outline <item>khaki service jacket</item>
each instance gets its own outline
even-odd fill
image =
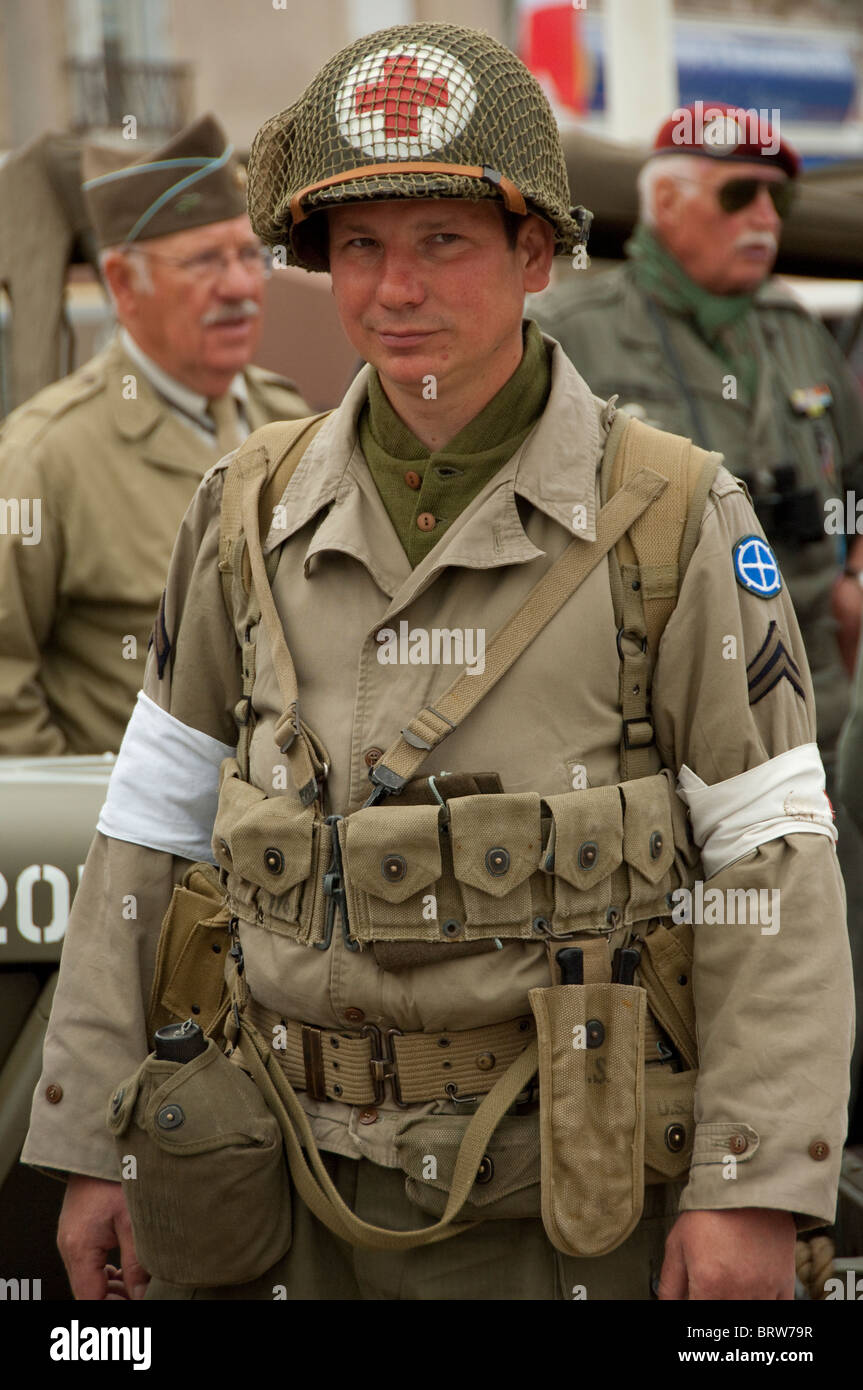
[[[536,299],[532,310],[541,326],[557,339],[592,389],[603,398],[618,392],[618,405],[662,429],[690,438],[702,447],[722,452],[730,472],[750,482],[758,469],[793,465],[800,489],[814,489],[816,514],[824,521],[824,502],[852,490],[863,498],[863,399],[837,344],[826,329],[779,284],[769,279],[756,294],[752,311],[760,385],[753,403],[734,397],[729,380],[730,367],[711,350],[686,317],[654,304],[651,312],[628,264],[603,274],[569,274],[562,284]],[[816,694],[819,742],[825,760],[832,760],[849,699],[849,681],[840,657],[831,607],[831,587],[842,566],[839,537],[824,532],[819,540],[800,545],[771,528],[768,534],[789,588],[803,635]],[[831,400],[820,416],[803,414],[796,391],[826,386]],[[685,392],[668,350],[669,343],[686,381]]]
[[[0,506],[5,506],[7,523],[0,535],[0,755],[91,754],[117,750],[142,680],[147,648],[177,529],[195,489],[219,455],[161,397],[115,341],[75,373],[47,387],[9,416],[0,432]],[[253,366],[245,371],[251,429],[276,419],[300,417],[308,409],[290,382]],[[10,500],[25,525],[13,522]],[[136,398],[130,399],[130,379],[134,378]]]
[[[283,495],[287,526],[266,538],[274,596],[297,671],[303,717],[330,751],[329,812],[356,810],[369,794],[367,754],[385,748],[419,707],[434,700],[456,674],[444,666],[380,663],[381,627],[497,629],[572,539],[573,506],[585,509],[584,545],[595,540],[598,467],[609,417],[556,344],[552,345],[552,394],[533,432],[412,571],[358,447],[357,419],[367,395],[365,368],[307,452]],[[233,751],[241,686],[237,641],[225,611],[217,567],[219,516],[225,461],[205,476],[176,540],[167,589],[164,618],[171,651],[160,679],[153,651],[73,908],[23,1161],[42,1167],[117,1179],[118,1161],[103,1119],[112,1088],[146,1056],[145,1011],[159,926],[172,887],[191,859],[207,853],[216,802],[219,762]],[[760,1206],[793,1210],[805,1225],[832,1220],[845,1127],[852,1004],[843,889],[832,837],[790,832],[761,845],[713,877],[711,886],[781,890],[781,929],[767,936],[755,925],[696,926],[694,982],[701,1062],[696,1098],[696,1154],[682,1206],[689,1208]],[[800,633],[786,592],[761,600],[734,581],[732,546],[758,529],[745,494],[722,468],[707,503],[696,549],[660,648],[652,698],[660,765],[693,770],[710,788],[758,768],[770,773],[778,756],[814,741],[814,704]],[[618,655],[607,565],[601,563],[460,728],[428,759],[424,772],[498,770],[506,791],[569,792],[578,765],[592,787],[619,781]],[[355,1028],[357,1018],[407,1031],[465,1029],[528,1013],[527,990],[550,983],[545,948],[530,941],[508,941],[496,952],[387,973],[368,950],[348,952],[337,929],[328,951],[313,950],[253,924],[240,930],[251,994],[282,1016],[328,1027]],[[393,1137],[405,1116],[387,1099],[372,1123],[360,1124],[357,1108],[299,1093],[321,1146],[396,1167]],[[265,635],[258,629],[251,780],[267,792],[286,783],[272,728],[282,711]],[[799,691],[785,678],[752,704],[746,667],[763,647],[773,623],[799,672]],[[734,1181],[723,1180],[714,1139],[746,1125],[758,1136]],[[121,911],[128,893],[137,899],[136,920]],[[59,1104],[45,1098],[50,1084],[63,1087]]]

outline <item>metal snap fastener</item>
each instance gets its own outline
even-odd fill
[[[729,1141],[729,1149],[732,1154],[741,1154],[745,1152],[748,1147],[748,1141],[745,1135],[739,1134],[733,1134]]]
[[[62,1087],[56,1083],[52,1083],[46,1088],[45,1095],[49,1103],[56,1104],[62,1099],[63,1093]]]
[[[485,865],[489,874],[493,876],[502,876],[509,870],[511,860],[509,852],[505,849],[500,847],[495,847],[488,850],[485,856]]]
[[[484,1155],[479,1165],[475,1181],[477,1184],[484,1185],[490,1182],[494,1175],[494,1164],[489,1155]]]
[[[597,1048],[601,1046],[605,1039],[605,1031],[603,1023],[596,1019],[587,1020],[586,1029],[586,1044],[588,1048]]]
[[[114,1096],[112,1099],[112,1112],[115,1116],[120,1110],[125,1093],[125,1088],[121,1088]]]
[[[578,854],[578,863],[580,868],[585,869],[592,869],[596,864],[598,859],[599,851],[598,845],[594,842],[585,842],[580,846]]]
[[[461,935],[464,929],[462,924],[454,919],[448,919],[442,924],[441,929],[442,934],[450,939]]]
[[[231,858],[231,854],[229,845],[225,839],[220,839],[219,844],[222,851],[226,857]]]
[[[179,1127],[184,1123],[185,1117],[183,1110],[179,1105],[174,1104],[170,1104],[161,1108],[157,1114],[156,1121],[159,1127],[163,1129],[170,1130]]]
[[[811,1158],[816,1161],[823,1161],[830,1155],[830,1147],[825,1141],[817,1140],[811,1144],[808,1151]]]
[[[399,882],[405,878],[407,871],[407,864],[405,858],[398,854],[389,854],[381,862],[381,872],[384,879],[390,882]]]
[[[266,849],[264,856],[265,867],[273,874],[280,874],[284,870],[285,862],[283,853],[275,848],[271,847]]]
[[[548,932],[549,926],[548,919],[541,916],[538,916],[533,919],[532,928],[533,931],[539,934],[544,934]]]
[[[686,1131],[683,1125],[679,1124],[671,1124],[666,1128],[664,1138],[666,1146],[672,1153],[679,1153],[684,1148],[686,1141]]]
[[[476,1059],[476,1063],[479,1069],[484,1071],[488,1071],[494,1068],[496,1060],[495,1055],[490,1052],[483,1052]]]
[[[664,842],[662,832],[655,831],[650,835],[649,850],[651,858],[655,860],[659,857],[662,851]]]

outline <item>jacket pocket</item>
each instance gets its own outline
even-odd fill
[[[540,1214],[540,1151],[538,1116],[505,1116],[497,1126],[480,1163],[475,1183],[468,1200],[460,1211],[459,1220],[512,1219],[537,1218]],[[405,1174],[406,1194],[421,1210],[435,1216],[443,1215],[450,1191],[457,1156],[470,1116],[430,1115],[407,1121],[394,1140],[399,1163]]]
[[[280,1128],[251,1079],[237,1066],[229,1062],[210,1039],[205,1052],[185,1064],[148,1057],[133,1077],[115,1090],[106,1119],[117,1143],[137,1254],[148,1272],[173,1284],[206,1287],[247,1282],[258,1277],[286,1253],[291,1244],[291,1193]]]
[[[438,805],[383,806],[359,810],[339,824],[351,934],[359,940],[441,939],[437,923],[437,886],[442,870]],[[430,912],[427,897],[433,900],[434,908]]]
[[[227,989],[224,977],[224,964],[229,943],[228,930],[229,914],[215,868],[211,864],[199,863],[188,870],[181,883],[175,886],[169,906],[161,927],[148,1015],[148,1039],[161,1027],[193,1016],[204,1032],[211,1033],[224,1014],[227,1003]]]
[[[512,928],[529,933],[532,921],[531,875],[537,874],[542,843],[541,804],[538,794],[530,792],[489,796],[466,796],[449,801],[449,829],[454,873],[462,895],[466,928]]]
[[[537,1022],[539,1051],[542,1220],[549,1239],[564,1255],[601,1256],[618,1247],[636,1227],[642,1213],[644,1193],[644,1041],[646,994],[640,987],[609,983],[530,989],[528,997]]]

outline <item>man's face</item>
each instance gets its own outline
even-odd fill
[[[655,229],[661,241],[693,281],[714,294],[752,293],[769,274],[774,264],[778,248],[781,220],[765,187],[761,187],[753,200],[735,212],[723,211],[716,194],[726,183],[743,179],[758,179],[768,183],[785,183],[788,176],[780,169],[757,160],[722,163],[704,156],[693,161],[694,176],[687,173],[684,179],[662,178],[657,181],[654,197]]]
[[[511,354],[514,338],[520,339],[524,294],[547,285],[553,250],[553,234],[549,225],[533,215],[520,221],[516,247],[510,247],[498,207],[489,200],[477,202],[444,198],[362,203],[329,210],[329,252],[333,291],[344,331],[360,356],[377,368],[383,382],[422,390],[424,377],[434,376],[438,393],[445,384],[464,391],[481,384],[484,374],[493,373],[496,355]]]
[[[237,371],[242,370],[252,358],[260,333],[260,315],[265,283],[263,265],[251,254],[259,246],[246,215],[143,242],[111,276],[106,269],[117,304],[119,318],[145,352],[177,380],[207,396],[221,394]],[[152,293],[138,283],[131,261],[140,259],[152,283]]]

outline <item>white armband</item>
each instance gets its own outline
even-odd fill
[[[108,786],[107,796],[96,826],[104,835],[195,860],[214,862],[210,841],[218,802],[219,768],[224,759],[234,754],[234,748],[184,724],[161,708],[143,692],[139,692]]]
[[[709,878],[765,843],[789,833],[817,833],[837,839],[830,804],[825,792],[825,775],[816,743],[811,743],[791,749],[744,773],[708,787],[686,764],[681,768],[677,785],[678,794],[688,804],[695,842],[701,847],[705,875]]]

